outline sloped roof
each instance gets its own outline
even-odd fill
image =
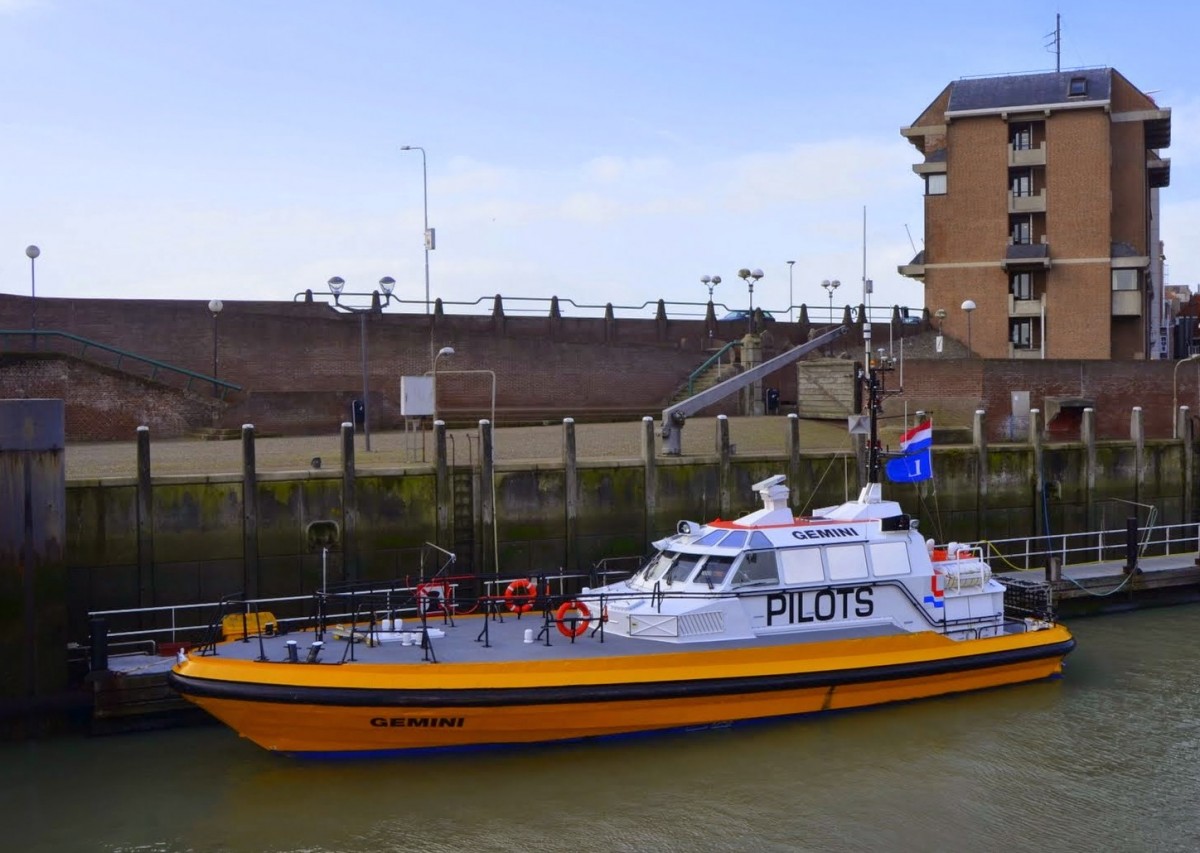
[[[1099,68],[1007,76],[963,79],[953,82],[947,112],[1029,107],[1039,105],[1072,102],[1108,102],[1111,97],[1111,68]],[[1086,95],[1069,95],[1071,81],[1082,77],[1086,83]]]

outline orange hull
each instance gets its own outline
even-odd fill
[[[198,657],[177,666],[175,684],[186,697],[265,749],[297,754],[365,754],[561,741],[723,724],[878,705],[1044,679],[1058,674],[1073,642],[1065,628],[960,643],[929,633],[804,645],[568,661],[527,668],[489,664],[456,664],[301,666]],[[437,698],[424,704],[405,702],[405,695]],[[398,701],[369,701],[392,692]],[[460,693],[471,701],[455,702]]]

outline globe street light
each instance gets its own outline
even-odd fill
[[[433,389],[433,420],[437,422],[437,370],[438,360],[443,357],[451,357],[455,355],[455,349],[450,346],[443,346],[433,358],[431,368]]]
[[[831,280],[827,279],[821,282],[821,287],[827,291],[829,302],[829,307],[830,323],[834,323],[833,306],[833,295],[837,288],[840,287],[840,280],[835,279]]]
[[[702,276],[700,280],[703,286],[707,287],[708,291],[708,300],[711,304],[713,300],[713,292],[716,286],[720,284],[722,280],[719,275],[710,276],[706,274]]]
[[[793,322],[793,307],[794,303],[793,290],[793,271],[795,260],[788,260],[787,262],[789,269],[789,303],[788,318],[789,322]]]
[[[208,308],[212,316],[213,321],[212,346],[212,366],[213,388],[213,397],[218,396],[218,386],[217,382],[218,372],[218,317],[223,308],[223,304],[221,300],[217,299],[211,299],[208,304]]]
[[[1179,367],[1188,362],[1200,359],[1200,354],[1193,354],[1177,362],[1174,369],[1173,380],[1172,415],[1172,438],[1179,438],[1178,430],[1179,420],[1178,394],[1177,392]]]
[[[358,314],[360,318],[360,353],[362,376],[362,407],[364,446],[366,452],[371,452],[369,425],[369,404],[368,355],[366,325],[366,318],[369,313],[381,313],[383,307],[391,302],[396,281],[390,276],[381,277],[379,284],[383,294],[383,300],[380,299],[380,291],[374,291],[370,294],[371,304],[367,307],[355,307],[343,304],[341,300],[343,296],[366,296],[367,294],[353,294],[344,292],[345,282],[340,276],[333,276],[327,282],[330,291],[334,298],[336,306],[347,312]]]
[[[750,334],[754,334],[755,329],[753,299],[753,295],[754,285],[762,278],[764,274],[762,270],[758,268],[752,270],[748,268],[743,268],[739,270],[738,275],[747,283],[749,291],[749,330]]]
[[[36,292],[35,261],[40,255],[40,250],[38,246],[34,245],[28,245],[25,252],[30,261],[31,277],[31,331],[32,329],[31,340],[32,348],[37,350],[37,343],[36,330],[37,326],[36,313]]]
[[[967,344],[969,358],[973,353],[971,338],[971,314],[977,308],[976,304],[973,300],[967,299],[961,305],[962,310],[966,312],[968,337]]]
[[[424,234],[425,295],[425,313],[430,314],[429,251],[435,247],[434,231],[430,229],[428,221],[427,165],[425,148],[418,146],[404,145],[400,150],[405,151],[420,150],[422,162]]]

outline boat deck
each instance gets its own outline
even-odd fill
[[[714,650],[892,635],[900,632],[889,626],[867,626],[850,629],[815,631],[736,640],[695,640],[683,643],[619,636],[604,630],[595,619],[582,635],[572,639],[560,633],[552,616],[506,614],[494,616],[460,615],[444,620],[441,616],[427,621],[428,651],[421,643],[421,626],[415,619],[405,619],[402,632],[368,634],[363,628],[355,632],[353,644],[348,640],[349,628],[327,631],[322,638],[308,630],[219,643],[214,650],[217,655],[229,658],[283,662],[289,659],[287,643],[294,640],[299,661],[306,661],[315,640],[323,640],[318,662],[330,664],[344,662],[369,664],[526,662],[675,653],[710,648]],[[191,651],[192,657],[214,652]],[[407,644],[402,638],[408,632]]]

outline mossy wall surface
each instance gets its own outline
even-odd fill
[[[885,497],[896,499],[919,521],[923,534],[940,542],[991,540],[1122,527],[1129,514],[1146,523],[1150,513],[1135,504],[1154,504],[1159,524],[1182,522],[1185,454],[1180,442],[1148,442],[1140,458],[1131,442],[1099,443],[1090,491],[1086,448],[1078,442],[1043,448],[1045,526],[1038,531],[1035,454],[1029,445],[938,448],[933,453],[935,480],[913,485],[884,485]],[[139,578],[137,490],[133,481],[70,482],[67,489],[67,559],[70,567],[69,600],[73,630],[78,633],[89,611],[137,606],[139,588],[159,605],[212,600],[245,587],[245,514],[240,477],[183,479],[175,477],[153,480],[150,578]],[[730,458],[728,483],[723,483],[721,459],[658,459],[653,467],[654,508],[647,510],[646,466],[637,460],[580,466],[574,563],[585,570],[603,557],[645,554],[652,541],[674,532],[678,520],[708,521],[721,515],[723,487],[733,519],[759,508],[752,484],[788,470],[790,459],[777,455]],[[262,597],[307,594],[318,586],[324,573],[332,583],[345,577],[341,544],[324,554],[310,546],[307,531],[313,521],[344,523],[341,474],[304,472],[293,476],[272,474],[257,481],[257,592]],[[498,543],[501,571],[515,575],[554,571],[569,564],[566,476],[561,464],[497,469],[495,480],[496,531],[481,523],[478,476],[470,518],[453,518],[454,528],[487,538],[486,553]],[[421,565],[422,543],[434,540],[436,479],[432,468],[361,475],[356,479],[357,523],[351,543],[363,579],[426,575],[437,566]],[[802,454],[791,504],[798,515],[854,497],[858,490],[856,460],[843,454]],[[474,569],[461,559],[455,571]]]

